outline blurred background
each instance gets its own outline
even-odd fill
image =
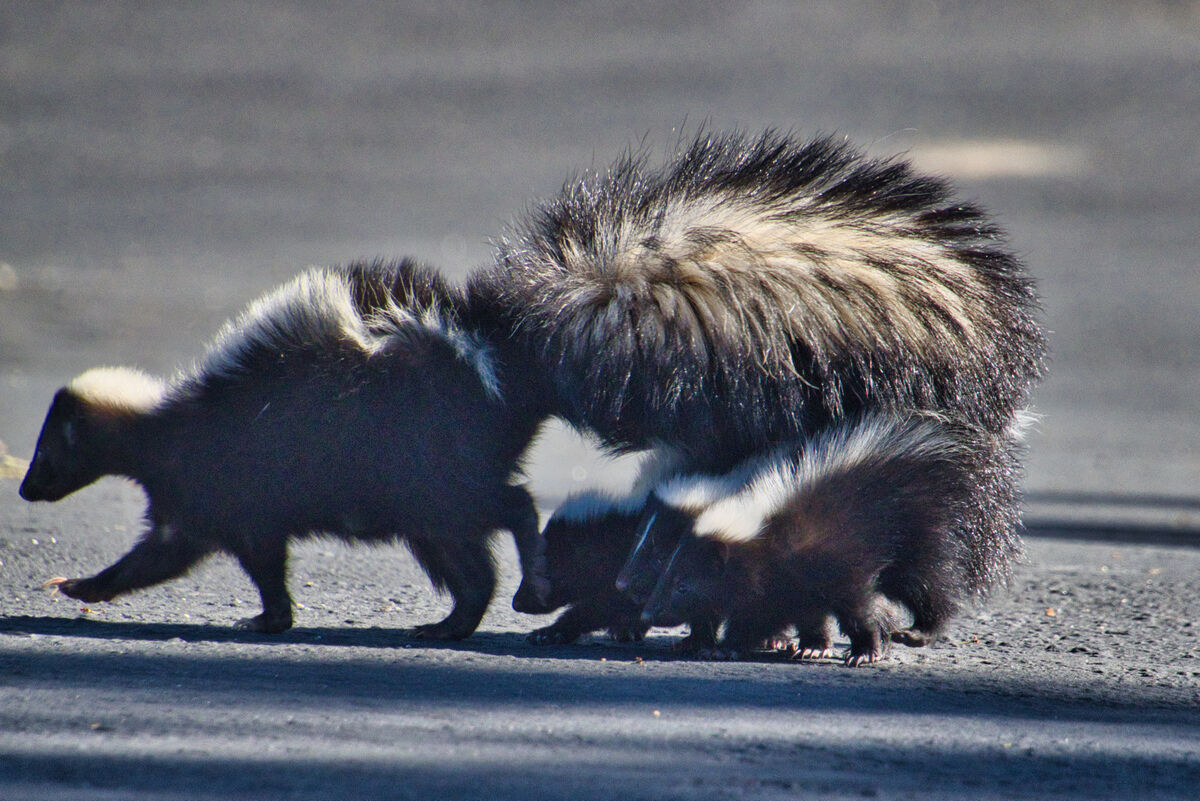
[[[1034,519],[1136,519],[1183,532],[1200,524],[1200,119],[1200,2],[811,2],[513,3],[21,2],[0,3],[0,437],[16,465],[28,458],[52,391],[87,366],[117,363],[167,374],[197,356],[218,325],[257,295],[307,266],[378,255],[415,255],[457,277],[489,259],[489,240],[534,199],[552,195],[573,171],[604,166],[623,148],[644,144],[661,153],[698,126],[844,134],[876,155],[908,154],[921,168],[944,175],[996,215],[1039,283],[1052,336],[1053,370],[1035,397],[1043,421],[1033,437],[1027,482]],[[535,489],[546,510],[574,487],[621,483],[630,465],[605,463],[579,438],[560,430],[545,437],[531,466]],[[5,488],[0,504],[21,503]]]

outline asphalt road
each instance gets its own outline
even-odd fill
[[[378,254],[418,256],[457,276],[488,258],[488,241],[533,198],[551,194],[573,170],[603,165],[629,144],[662,149],[698,125],[844,133],[881,156],[905,151],[995,212],[1040,283],[1055,355],[1029,460],[1030,556],[1012,589],[956,623],[945,642],[866,669],[780,662],[708,663],[675,659],[664,630],[639,649],[597,641],[546,650],[524,644],[523,633],[546,622],[508,609],[516,575],[510,544],[500,543],[505,583],[479,633],[460,645],[411,642],[405,630],[446,610],[403,550],[302,544],[291,566],[298,628],[277,638],[237,633],[232,622],[257,611],[253,588],[229,560],[212,560],[186,578],[92,610],[38,588],[49,576],[91,574],[125,551],[138,533],[143,502],[135,489],[111,479],[56,505],[25,505],[12,477],[0,477],[0,798],[791,798],[1195,798],[1200,774],[1200,316],[1200,192],[1200,3],[897,3],[593,4],[582,10],[548,3],[472,4],[4,3],[0,18],[0,476],[20,473],[53,390],[86,367],[123,362],[166,374],[195,357],[223,319],[303,266]],[[629,463],[604,461],[583,441],[560,429],[540,443],[529,472],[544,512],[574,488],[626,480]]]

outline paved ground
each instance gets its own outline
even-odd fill
[[[217,559],[187,579],[93,610],[36,588],[49,574],[86,572],[125,548],[141,500],[128,487],[110,482],[56,516],[6,513],[4,523],[26,540],[6,543],[0,575],[8,594],[0,627],[0,673],[6,686],[0,705],[0,794],[7,798],[496,798],[916,798],[1194,798],[1200,759],[1200,550],[1035,540],[1029,565],[1011,593],[953,627],[946,642],[927,650],[897,649],[892,660],[872,668],[770,661],[731,664],[679,661],[667,648],[674,632],[658,632],[639,649],[596,640],[567,647],[535,648],[522,639],[536,621],[497,603],[478,634],[462,644],[439,646],[407,640],[404,628],[439,615],[422,575],[399,549],[352,549],[316,542],[298,549],[291,576],[300,609],[296,629],[279,637],[251,636],[230,627],[255,610],[254,590],[231,562]],[[506,548],[504,598],[511,597],[516,577],[511,550]]]
[[[95,571],[125,550],[137,533],[141,498],[113,480],[52,506],[21,503],[11,477],[0,481],[0,798],[304,798],[315,797],[842,798],[1194,798],[1200,774],[1200,563],[1200,338],[1199,297],[1200,3],[967,3],[621,4],[566,11],[553,4],[401,6],[6,2],[0,10],[0,444],[0,472],[20,472],[53,389],[86,366],[125,362],[166,373],[192,358],[225,317],[302,266],[382,253],[419,255],[457,276],[488,257],[488,240],[533,197],[550,194],[570,171],[604,163],[631,142],[669,147],[680,124],[843,132],[881,155],[905,151],[996,211],[1041,284],[1056,359],[1036,402],[1044,420],[1032,446],[1028,478],[1034,534],[1029,561],[1012,591],[957,624],[946,643],[867,670],[776,663],[706,664],[672,659],[665,631],[639,650],[599,642],[541,651],[521,638],[538,621],[509,611],[513,559],[503,548],[507,585],[478,635],[455,647],[410,643],[403,630],[442,611],[404,553],[312,543],[299,547],[291,583],[301,604],[296,631],[275,639],[236,634],[229,625],[256,610],[249,582],[227,561],[214,560],[188,578],[94,610],[36,589],[46,577]],[[560,431],[539,447],[531,475],[547,512],[572,488],[627,476]]]

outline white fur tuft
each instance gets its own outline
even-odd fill
[[[655,495],[665,504],[686,513],[697,515],[720,500],[740,492],[752,478],[771,464],[777,456],[773,454],[751,458],[740,464],[727,473],[717,476],[702,474],[679,475],[660,483],[654,490]]]
[[[1016,443],[1025,443],[1031,431],[1037,430],[1041,423],[1042,416],[1031,409],[1017,410],[1007,432],[1008,436]]]
[[[158,379],[136,369],[120,367],[100,367],[86,371],[68,384],[67,389],[77,397],[91,405],[117,411],[125,411],[139,413],[153,409],[163,400],[164,384]]]
[[[460,359],[470,365],[476,372],[486,392],[497,401],[502,401],[500,385],[491,347],[484,339],[477,335],[449,322],[441,311],[433,306],[421,311],[415,319],[423,326],[436,332],[450,343]],[[389,313],[398,320],[402,320],[413,317],[412,313],[392,304],[389,308]]]
[[[278,348],[335,338],[370,356],[383,350],[394,337],[404,337],[417,328],[433,333],[447,342],[460,359],[472,367],[486,392],[497,400],[501,399],[500,385],[489,346],[477,336],[458,327],[436,306],[408,308],[393,302],[364,316],[355,305],[348,277],[335,271],[313,268],[252,303],[241,315],[224,325],[199,368],[200,373],[223,375],[238,373],[249,353],[261,348]]]
[[[986,307],[972,308],[964,299],[984,294],[979,278],[945,245],[913,233],[914,221],[905,215],[875,216],[869,223],[817,205],[809,195],[800,194],[766,204],[734,195],[673,200],[645,228],[627,223],[619,229],[613,275],[616,280],[653,282],[669,275],[701,313],[697,320],[723,321],[738,327],[754,342],[770,342],[768,331],[760,327],[762,310],[742,301],[772,305],[783,312],[774,321],[791,340],[810,341],[825,351],[886,347],[895,335],[916,351],[961,346],[975,341],[977,316],[989,313]],[[656,243],[653,251],[641,246],[647,239]],[[926,313],[937,308],[945,319]],[[698,234],[720,232],[710,240]]]
[[[278,348],[289,342],[304,342],[319,338],[336,330],[342,338],[368,353],[374,352],[379,346],[356,310],[346,280],[340,276],[318,269],[310,269],[251,303],[243,313],[223,326],[200,366],[200,372],[216,375],[239,374],[245,361],[252,352],[263,347]]]
[[[720,499],[736,493],[742,488],[743,483],[731,476],[687,475],[672,479],[656,488],[655,493],[666,505],[687,513],[698,514]]]

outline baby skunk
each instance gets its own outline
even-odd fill
[[[528,639],[535,644],[559,644],[573,642],[581,636],[599,629],[607,629],[614,639],[621,642],[641,640],[649,627],[641,621],[642,606],[617,590],[614,581],[637,536],[651,486],[679,473],[682,464],[680,455],[667,447],[649,451],[630,490],[617,495],[599,491],[589,491],[570,496],[556,509],[543,530],[548,586],[544,598],[539,599],[527,580],[523,581],[513,600],[514,610],[531,614],[545,614],[564,606],[570,606],[553,625],[531,632]]]
[[[546,614],[564,606],[568,607],[552,625],[533,631],[527,638],[533,644],[562,644],[574,642],[581,636],[605,628],[617,642],[641,641],[649,627],[641,621],[641,607],[615,589],[614,578],[633,543],[641,511],[640,505],[629,506],[627,498],[617,498],[597,491],[570,496],[552,515],[543,531],[549,593],[540,600],[524,579],[512,601],[515,611],[531,614]]]
[[[445,639],[465,638],[476,629],[494,590],[494,569],[488,542],[493,530],[512,531],[525,564],[538,558],[537,514],[527,490],[513,484],[536,425],[511,410],[487,345],[459,324],[460,295],[431,271],[407,261],[310,270],[257,302],[223,329],[198,366],[165,383],[133,370],[104,368],[85,372],[55,395],[19,494],[27,500],[57,500],[109,474],[129,477],[142,486],[148,498],[147,531],[129,553],[94,577],[55,580],[63,594],[88,602],[102,601],[176,577],[214,551],[234,554],[260,591],[263,613],[240,624],[253,631],[282,632],[293,625],[292,604],[285,581],[288,540],[305,535],[328,535],[351,541],[405,541],[438,590],[449,590],[455,607],[444,621],[416,628],[420,636]]]
[[[830,648],[826,619],[831,613],[851,643],[845,662],[852,666],[879,659],[889,638],[915,646],[932,641],[966,598],[984,593],[992,576],[979,573],[974,554],[988,548],[1005,553],[1009,563],[1015,548],[1016,505],[1012,481],[990,483],[1005,471],[988,462],[1010,449],[979,446],[986,436],[925,416],[868,415],[822,434],[796,448],[782,449],[760,461],[745,488],[706,505],[683,534],[643,612],[646,623],[716,609],[728,618],[721,646],[731,654],[743,653],[791,624],[798,629],[800,653],[823,653]],[[686,509],[689,495],[708,493],[712,479],[680,478],[658,490],[667,504]],[[912,616],[911,629],[896,632],[879,594],[903,606]]]
[[[641,609],[651,597],[668,561],[679,545],[682,537],[692,529],[696,517],[715,502],[740,490],[759,467],[758,460],[751,459],[718,478],[695,473],[667,478],[657,483],[646,498],[637,528],[636,539],[616,577],[615,587]],[[714,607],[708,610],[697,603],[684,615],[673,615],[665,608],[644,622],[662,626],[674,626],[689,622],[690,634],[675,645],[675,649],[685,653],[705,651],[715,646],[721,611]]]

